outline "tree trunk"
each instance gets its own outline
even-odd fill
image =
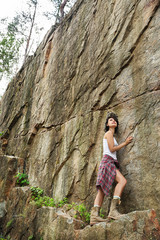
[[[61,19],[65,18],[64,17],[64,9],[68,1],[69,0],[65,0],[61,3],[60,8]]]
[[[30,42],[32,33],[35,20],[36,13],[37,9],[37,1],[35,4],[35,7],[32,20],[31,22],[31,26],[29,34],[27,41],[26,48],[25,49],[24,62],[24,64],[29,53],[28,49],[29,49]]]

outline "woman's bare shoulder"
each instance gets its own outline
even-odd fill
[[[104,136],[104,137],[106,140],[108,136],[109,137],[113,136],[113,135],[111,131],[107,131]]]

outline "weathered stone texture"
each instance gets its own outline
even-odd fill
[[[6,200],[9,195],[12,188],[15,187],[16,183],[16,180],[15,175],[19,172],[23,173],[24,164],[24,160],[20,158],[12,156],[10,156],[0,155],[0,192],[0,202]]]
[[[122,197],[122,212],[155,208],[159,217],[160,194],[159,173],[160,164],[158,160],[159,154],[159,127],[158,123],[160,115],[159,105],[160,61],[160,53],[159,49],[160,43],[160,2],[156,0],[135,0],[131,1],[123,0],[114,0],[110,1],[100,0],[79,0],[65,20],[55,31],[50,30],[34,55],[30,58],[10,84],[2,100],[2,110],[0,122],[0,131],[6,131],[4,137],[9,140],[5,150],[5,154],[18,156],[25,159],[26,170],[29,174],[29,180],[31,184],[43,188],[46,194],[59,199],[67,197],[75,201],[83,201],[91,208],[96,193],[95,184],[98,166],[102,156],[102,147],[103,129],[107,111],[112,110],[118,114],[120,123],[119,135],[117,139],[120,144],[129,134],[135,138],[132,143],[118,153],[121,169],[128,182]],[[107,207],[108,202],[103,205]]]
[[[119,239],[128,240],[139,240],[158,239],[160,235],[159,230],[159,225],[157,220],[155,220],[155,214],[154,210],[150,210],[146,211],[138,211],[132,212],[123,217],[122,218],[111,223],[102,223],[95,225],[92,227],[88,226],[83,230],[79,230],[78,235],[78,239],[85,240],[91,239],[96,240],[104,240],[102,239],[111,240],[121,240]]]
[[[136,211],[130,213],[118,220],[107,223],[103,223],[97,224],[93,226],[86,226],[81,220],[77,220],[72,217],[62,208],[43,207],[39,209],[31,202],[30,193],[30,187],[16,187],[11,190],[7,203],[6,207],[7,215],[5,219],[0,226],[3,227],[3,236],[10,237],[10,240],[18,240],[20,239],[25,240],[30,239],[41,240],[39,239],[48,240],[120,240],[118,239],[127,240],[148,240],[150,239],[155,240],[159,240],[160,236],[160,227],[154,210]]]

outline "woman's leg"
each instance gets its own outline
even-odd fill
[[[98,189],[98,194],[97,192],[96,198],[94,202],[94,206],[91,211],[90,221],[90,225],[93,225],[97,223],[104,222],[108,221],[108,219],[104,219],[99,216],[101,206],[103,202],[104,196],[104,194],[100,186]]]
[[[116,170],[116,178],[117,184],[114,191],[113,199],[112,199],[109,213],[108,218],[117,219],[118,219],[122,216],[124,215],[122,214],[120,214],[117,209],[117,205],[120,204],[120,198],[124,188],[127,182],[127,181],[123,175],[121,174],[119,170]]]
[[[104,196],[105,195],[100,186],[98,189],[98,193],[97,193],[94,203],[94,207],[96,205],[100,207],[101,207],[103,202]]]
[[[116,176],[115,180],[117,181],[117,184],[114,191],[114,196],[118,196],[121,197],[121,195],[125,186],[127,182],[127,181],[124,176],[120,173],[120,171],[116,169]]]

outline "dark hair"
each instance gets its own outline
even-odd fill
[[[110,111],[107,115],[105,125],[104,131],[107,132],[109,130],[109,126],[107,126],[109,118],[113,118],[117,123],[117,127],[115,128],[115,132],[116,134],[118,130],[119,120],[118,122],[118,117],[115,113],[111,112]]]

